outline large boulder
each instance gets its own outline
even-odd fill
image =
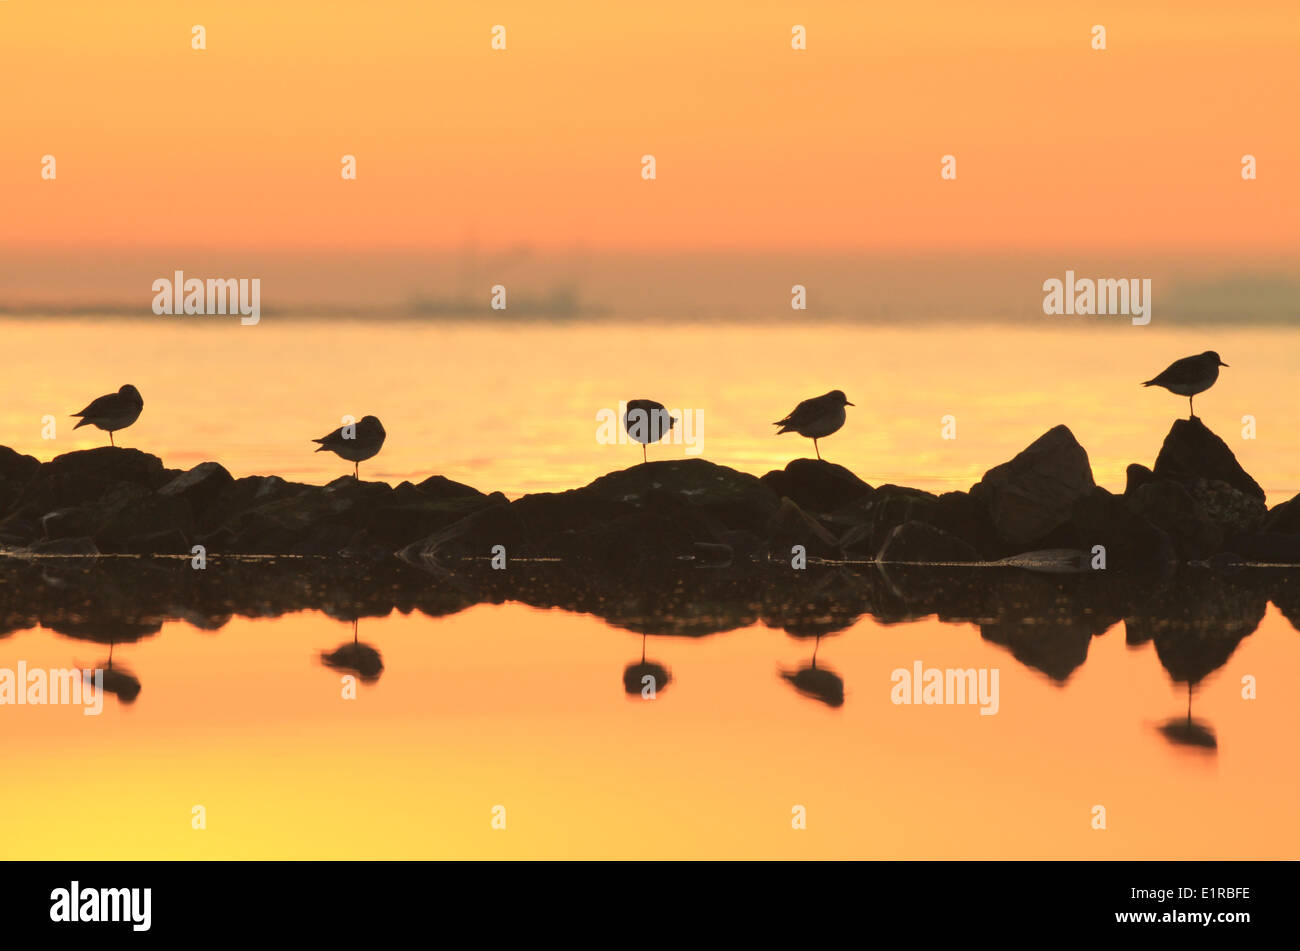
[[[653,462],[610,473],[597,479],[584,488],[573,491],[591,500],[618,502],[640,506],[645,505],[656,496],[670,496],[715,519],[726,529],[761,530],[780,504],[779,496],[756,477],[700,458]]]
[[[980,561],[980,557],[977,551],[968,543],[934,526],[919,521],[909,521],[893,528],[876,556],[877,563],[926,564],[966,564]]]
[[[769,522],[767,528],[767,546],[769,557],[781,561],[790,562],[794,545],[802,546],[807,556],[824,559],[838,559],[842,557],[842,552],[834,536],[813,517],[804,511],[791,498],[784,498]]]
[[[1202,559],[1221,549],[1225,538],[1224,530],[1202,510],[1186,487],[1175,481],[1163,480],[1142,485],[1128,501],[1135,512],[1167,535],[1183,560]]]
[[[153,491],[169,480],[159,457],[133,449],[113,447],[100,447],[93,449],[65,453],[40,466],[13,504],[12,511],[29,508],[39,515],[56,508],[97,501],[110,487],[123,483],[140,486]]]
[[[1154,476],[1190,485],[1199,480],[1211,480],[1225,483],[1235,489],[1262,502],[1266,493],[1250,475],[1246,473],[1224,441],[1207,428],[1199,418],[1177,420],[1166,437],[1153,468]]]
[[[1107,569],[1137,573],[1162,573],[1170,563],[1177,560],[1178,552],[1166,531],[1156,526],[1138,510],[1126,496],[1114,495],[1101,487],[1096,487],[1076,502],[1071,515],[1071,523],[1079,546],[1090,555],[1098,544],[1105,549]]]
[[[989,470],[978,484],[972,487],[970,494],[982,504],[999,536],[1012,546],[1023,546],[1043,539],[1068,522],[1076,502],[1095,487],[1087,453],[1066,426],[1058,425],[1040,437],[1010,461]]]
[[[792,461],[782,470],[771,471],[760,478],[778,497],[789,498],[806,512],[828,513],[871,496],[873,488],[845,467],[827,461],[800,458]]]
[[[14,500],[37,472],[41,464],[35,457],[20,454],[8,447],[0,446],[0,514],[7,512]]]

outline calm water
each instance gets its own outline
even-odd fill
[[[1298,618],[1295,582],[1259,573],[1200,577],[1185,589],[1089,592],[1085,580],[993,571],[936,606],[928,574],[883,578],[867,567],[808,576],[807,595],[692,575],[657,592],[536,582],[520,600],[488,604],[434,579],[320,578],[307,562],[212,563],[201,577],[183,562],[112,562],[87,567],[76,561],[0,565],[0,668],[105,665],[139,683],[134,699],[110,696],[97,718],[72,707],[0,707],[6,780],[0,787],[0,857],[990,857],[1295,857],[1300,846],[1295,810],[1300,774],[1293,743],[1300,707],[1289,673],[1300,663],[1300,636],[1266,592]],[[978,705],[895,705],[893,671],[923,667],[998,669],[998,713],[981,716]],[[355,637],[382,658],[346,700],[337,650],[347,657]],[[643,672],[642,658],[671,672],[652,700],[627,690],[627,671]],[[1090,828],[1093,806],[1106,806],[1107,829]],[[807,809],[807,830],[791,830],[793,807]],[[1242,699],[1242,677],[1257,679],[1258,699]],[[207,829],[191,829],[192,807],[205,807]],[[506,829],[491,829],[493,807],[506,807]]]
[[[1037,579],[1030,593],[998,583],[976,608],[934,600],[864,567],[777,597],[760,585],[740,581],[740,602],[692,592],[702,576],[657,588],[619,587],[581,596],[467,595],[446,581],[323,578],[306,561],[275,569],[228,563],[141,581],[142,566],[0,563],[0,668],[112,664],[141,685],[133,701],[111,696],[98,718],[69,707],[0,707],[0,857],[991,857],[1294,857],[1300,849],[1300,767],[1293,752],[1300,698],[1289,686],[1300,659],[1291,586],[1231,575],[1146,605],[1147,588],[1098,602]],[[640,395],[704,412],[704,457],[758,474],[809,452],[806,440],[773,437],[771,424],[803,397],[842,387],[857,406],[822,451],[871,482],[963,489],[1058,421],[1068,423],[1089,452],[1099,482],[1119,490],[1128,462],[1151,463],[1183,400],[1137,386],[1178,356],[1214,347],[1231,366],[1197,407],[1277,503],[1300,486],[1300,432],[1291,423],[1293,331],[1194,332],[1053,325],[1042,330],[970,325],[917,329],[574,326],[525,328],[266,320],[256,328],[200,322],[5,322],[8,357],[0,442],[43,458],[102,442],[98,432],[71,430],[65,415],[128,380],[144,392],[146,412],[122,439],[178,468],[217,458],[237,476],[264,472],[324,483],[349,467],[309,444],[347,413],[380,415],[390,439],[362,475],[396,481],[436,474],[511,494],[573,486],[640,460],[638,448],[596,442],[596,411]],[[990,717],[969,705],[894,705],[891,673],[923,666],[999,670],[999,711]],[[349,646],[356,637],[382,656],[382,671],[343,699],[343,672],[321,658]],[[643,654],[672,673],[653,701],[625,689]],[[40,439],[46,413],[60,421],[57,441]],[[1107,807],[1107,830],[1090,828],[1093,806]],[[941,439],[941,418],[956,416],[957,440]],[[807,830],[791,830],[792,807],[807,808]],[[206,808],[207,830],[191,829],[193,806]],[[1244,415],[1255,416],[1258,439],[1242,438]],[[1257,679],[1258,699],[1241,698],[1245,676]],[[683,446],[656,446],[652,458],[681,456]],[[490,827],[496,805],[506,807],[507,829]]]
[[[623,399],[650,397],[675,408],[703,411],[703,457],[760,475],[812,450],[810,442],[793,435],[774,437],[772,424],[803,398],[840,387],[856,405],[844,430],[822,443],[823,454],[874,484],[891,482],[933,489],[964,489],[1055,424],[1065,422],[1088,451],[1099,483],[1122,490],[1127,463],[1151,464],[1173,419],[1188,412],[1185,399],[1137,385],[1182,355],[1216,348],[1230,365],[1213,389],[1198,399],[1198,415],[1225,439],[1276,503],[1300,491],[1300,428],[1293,426],[1292,361],[1300,333],[1283,329],[1181,330],[1050,320],[1040,329],[977,324],[895,328],[825,326],[571,325],[533,327],[265,319],[251,328],[220,318],[0,322],[8,356],[5,399],[0,407],[0,443],[42,458],[107,441],[97,429],[72,430],[67,415],[125,382],[135,383],[147,401],[143,415],[121,442],[153,452],[175,469],[216,458],[237,476],[272,473],[321,484],[352,468],[328,453],[314,454],[310,439],[336,428],[343,414],[380,416],[389,434],[383,453],[364,468],[367,477],[395,482],[437,474],[513,496],[532,490],[569,488],[639,460],[638,447],[598,443],[596,414]],[[42,418],[49,413],[59,422],[55,441],[41,439]],[[653,447],[654,458],[681,457],[684,445]],[[942,439],[943,416],[956,417],[956,439]],[[1245,415],[1255,417],[1257,439],[1241,437]]]

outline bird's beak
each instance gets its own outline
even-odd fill
[[[845,405],[850,406],[854,406],[856,405],[846,400]]]
[[[1219,366],[1228,367],[1229,365],[1221,361],[1220,360]]]

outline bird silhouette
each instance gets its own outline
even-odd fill
[[[372,458],[381,450],[387,434],[378,418],[369,414],[356,423],[343,426],[325,436],[312,441],[319,444],[317,452],[325,450],[333,452],[346,460],[354,462],[354,478],[359,479],[359,462]]]
[[[645,445],[658,441],[669,432],[678,420],[670,415],[664,405],[656,401],[645,399],[636,399],[628,402],[624,418],[624,426],[630,438],[643,445],[643,464],[647,459]]]
[[[130,426],[136,421],[142,412],[143,400],[138,390],[132,384],[125,384],[117,392],[98,397],[81,411],[71,416],[80,418],[74,429],[88,424],[110,433],[110,445],[115,445],[112,433]]]
[[[1201,354],[1187,357],[1177,360],[1157,376],[1143,383],[1143,387],[1160,386],[1176,394],[1188,397],[1191,418],[1195,419],[1193,400],[1193,396],[1208,389],[1217,381],[1220,366],[1229,366],[1222,362],[1217,352],[1207,351]]]
[[[779,427],[777,435],[792,431],[813,440],[817,459],[821,459],[817,441],[836,432],[844,425],[846,418],[845,407],[855,405],[848,401],[843,391],[834,390],[826,394],[800,402],[792,412],[783,419],[773,424]]]

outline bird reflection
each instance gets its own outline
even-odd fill
[[[844,683],[841,677],[828,668],[818,668],[816,655],[820,644],[821,635],[817,635],[812,658],[810,664],[795,671],[780,670],[780,676],[795,687],[800,694],[819,701],[833,708],[841,707],[844,702]]]
[[[1211,752],[1217,752],[1217,739],[1213,728],[1210,724],[1192,719],[1191,710],[1193,685],[1188,682],[1187,689],[1188,698],[1186,718],[1176,717],[1158,725],[1158,731],[1172,744],[1189,747]]]
[[[671,671],[663,665],[646,659],[646,642],[647,634],[642,634],[642,653],[640,661],[627,666],[623,674],[623,684],[626,693],[631,696],[639,696],[650,699],[666,688],[671,681]]]
[[[141,690],[141,681],[127,669],[122,667],[114,667],[113,657],[114,641],[109,640],[110,649],[108,658],[99,669],[102,671],[102,688],[104,692],[112,694],[125,704],[131,704],[136,700]],[[89,684],[95,681],[95,669],[83,671],[85,679]]]
[[[323,665],[334,669],[354,672],[360,676],[363,682],[370,683],[377,681],[384,668],[380,653],[374,647],[358,641],[358,619],[353,619],[354,635],[353,641],[344,643],[331,652],[321,652],[320,658]]]

